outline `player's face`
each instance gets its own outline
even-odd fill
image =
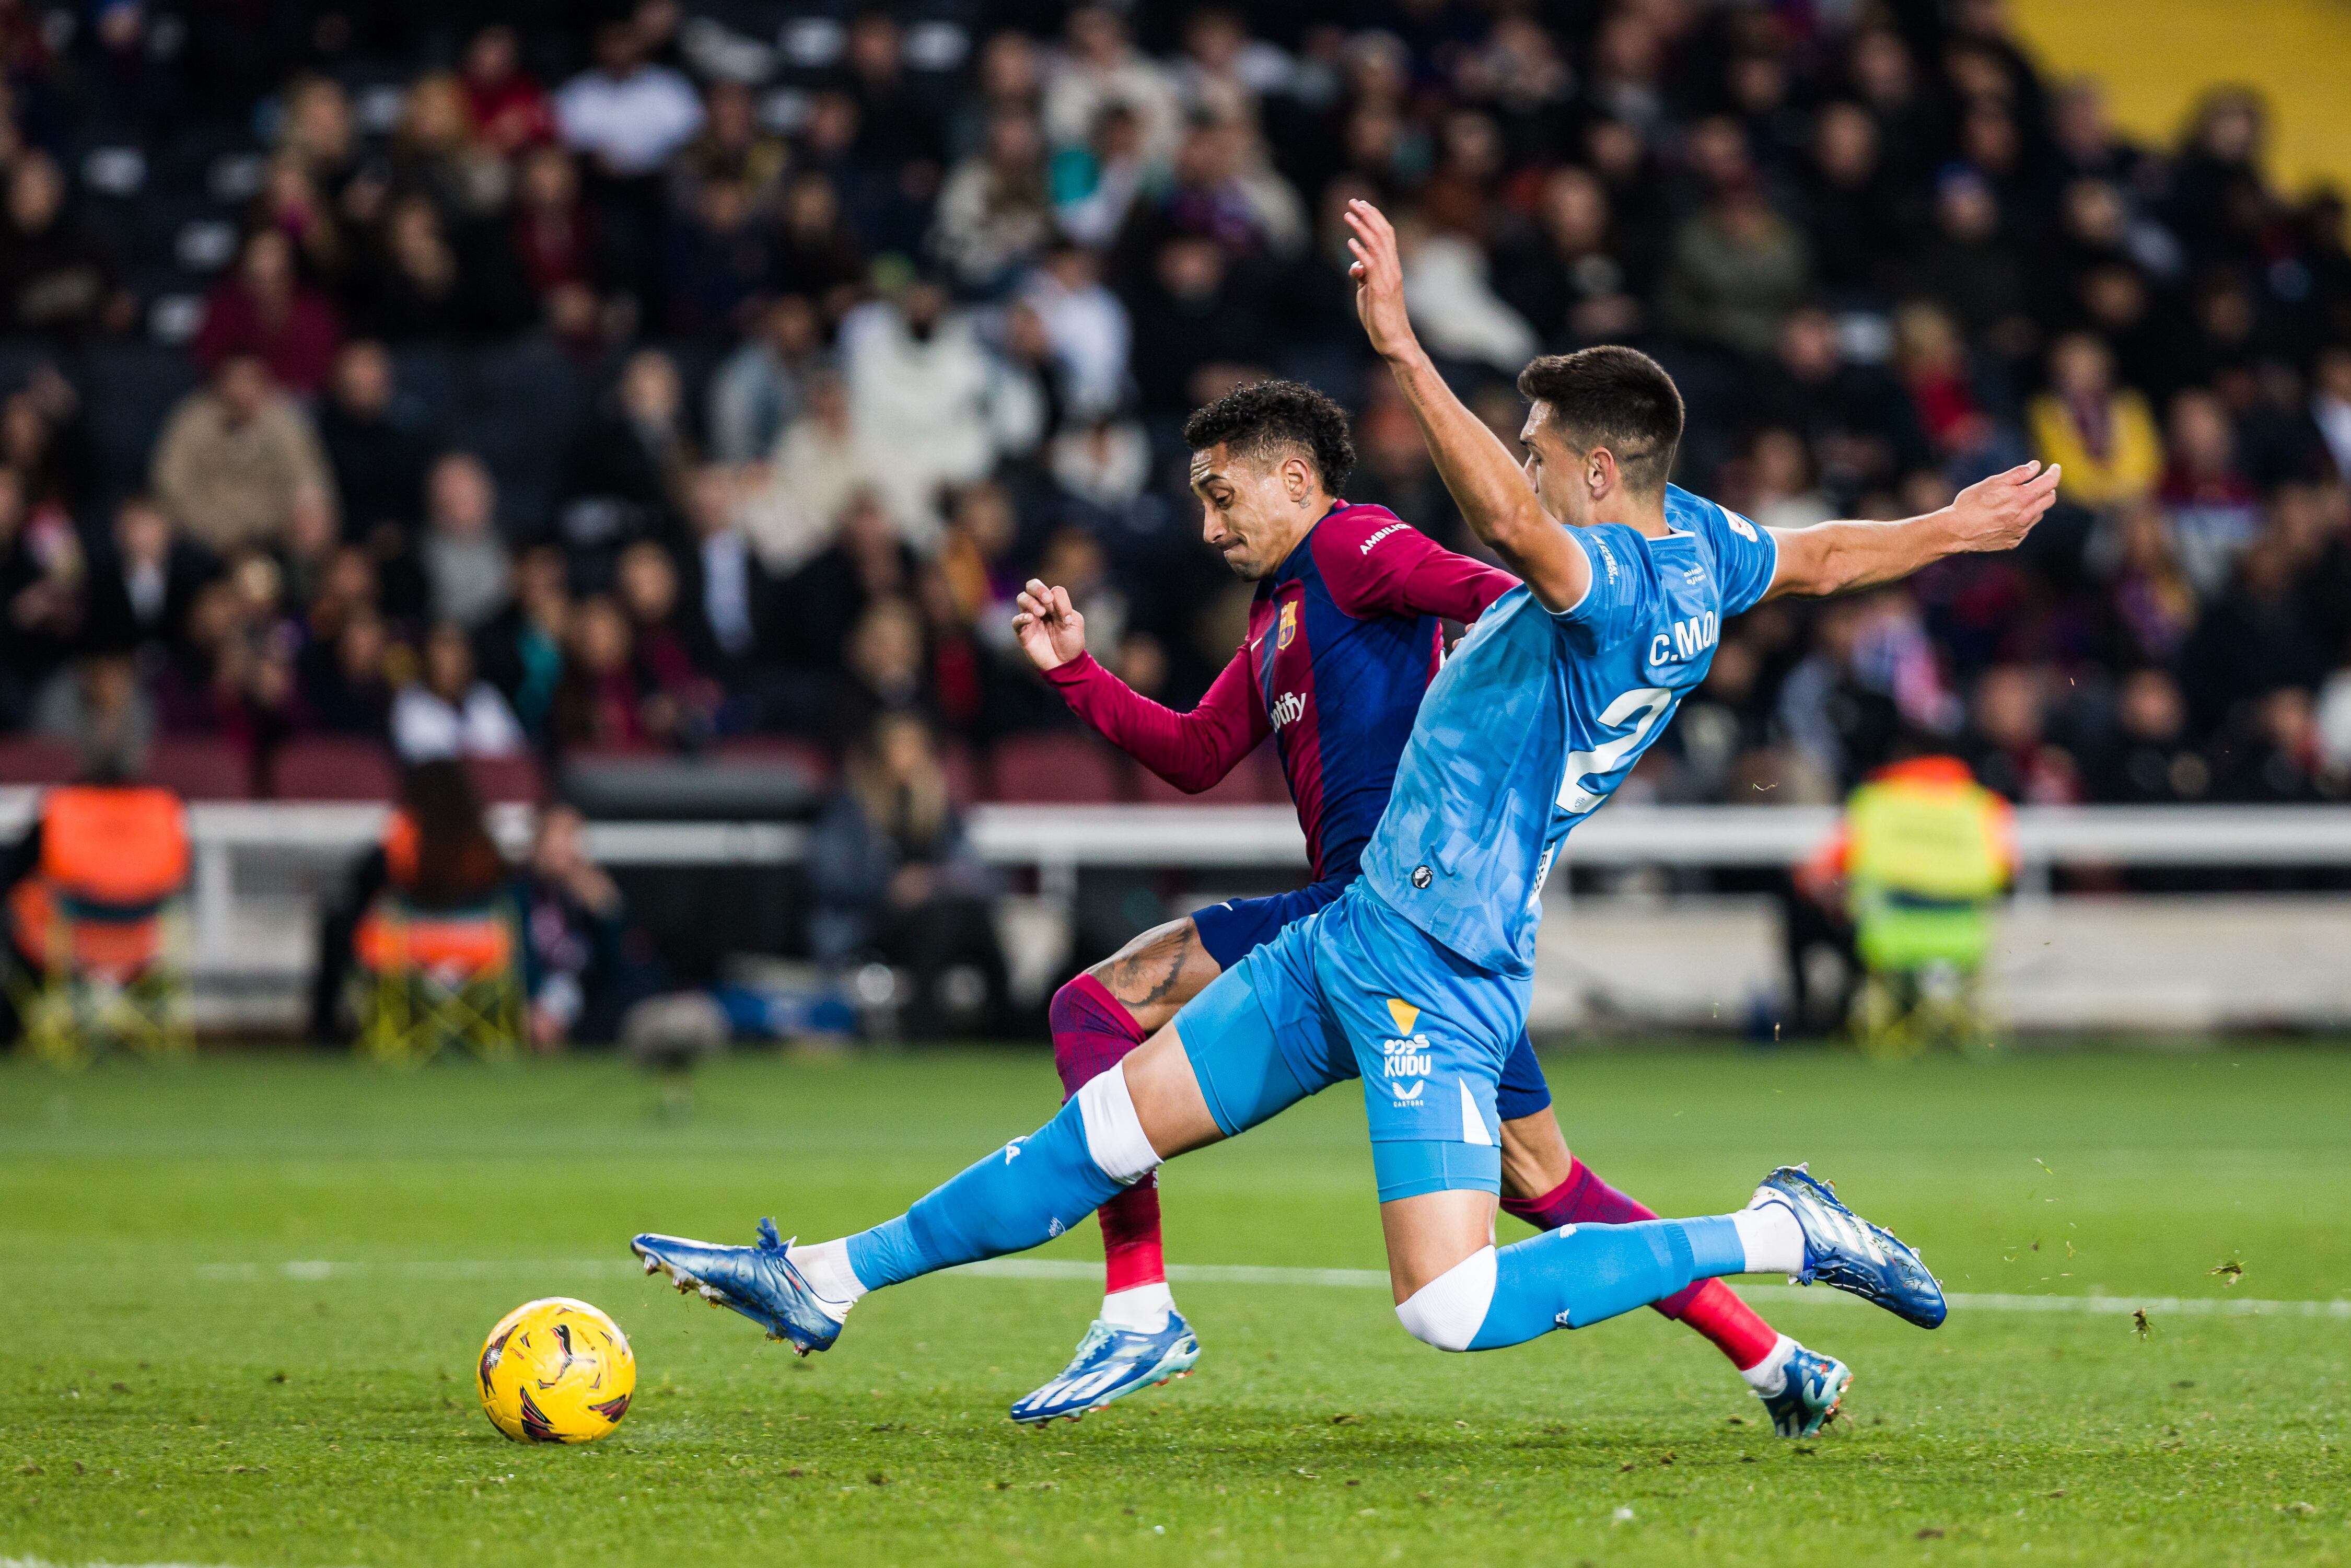
[[[1259,580],[1277,569],[1313,518],[1310,506],[1301,506],[1301,475],[1294,459],[1261,465],[1232,457],[1224,443],[1194,454],[1190,473],[1191,487],[1203,504],[1203,538],[1238,576],[1248,580]]]
[[[1521,466],[1544,509],[1551,517],[1570,527],[1583,527],[1589,520],[1589,492],[1580,481],[1588,454],[1572,448],[1563,439],[1545,403],[1536,402],[1531,410],[1520,435],[1525,452]]]

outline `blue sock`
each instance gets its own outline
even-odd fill
[[[1482,1350],[1522,1343],[1561,1327],[1584,1327],[1669,1296],[1697,1280],[1743,1271],[1746,1258],[1734,1224],[1727,1217],[1685,1220],[1657,1220],[1622,1225],[1574,1225],[1498,1249],[1496,1283],[1489,1310],[1469,1348]]]
[[[846,1239],[849,1266],[870,1291],[945,1268],[1032,1248],[1065,1230],[1123,1188],[1099,1168],[1086,1147],[1080,1103],[1072,1097],[1055,1118],[1038,1132],[986,1156],[920,1199],[905,1214]]]

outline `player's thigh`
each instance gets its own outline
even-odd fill
[[[1148,1032],[1164,1027],[1185,1003],[1196,997],[1222,973],[1224,967],[1203,945],[1196,920],[1186,916],[1141,933],[1118,952],[1087,971],[1131,1013],[1139,1028]]]
[[[1379,1197],[1384,1206],[1437,1192],[1473,1191],[1492,1198],[1499,1191],[1500,1156],[1496,1093],[1508,1051],[1523,1027],[1525,987],[1465,964],[1370,895],[1359,893],[1333,907],[1326,939],[1316,951],[1325,1010],[1349,1041],[1362,1081]]]
[[[1353,1071],[1345,1039],[1326,1026],[1311,959],[1316,942],[1315,918],[1284,928],[1274,940],[1251,950],[1182,1009],[1161,1036],[1178,1039],[1188,1073],[1179,1073],[1164,1051],[1144,1068],[1140,1081],[1155,1087],[1162,1081],[1188,1082],[1217,1136],[1231,1136],[1272,1116]],[[1199,1142],[1211,1141],[1196,1123],[1180,1120],[1170,1128]],[[1190,1104],[1179,1094],[1170,1103],[1190,1115]],[[1137,1071],[1130,1070],[1130,1087],[1138,1082]],[[1346,1063],[1345,1072],[1334,1071],[1333,1062]]]

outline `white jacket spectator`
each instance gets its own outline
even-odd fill
[[[986,350],[967,316],[947,311],[946,296],[935,284],[916,283],[897,299],[863,305],[843,319],[839,340],[856,439],[877,489],[916,549],[935,548],[942,522],[936,511],[941,486],[974,481],[991,473],[1000,456],[1031,450],[1041,436],[1045,408],[1040,388]]]
[[[1058,246],[1024,284],[1021,298],[1041,322],[1061,371],[1063,390],[1072,415],[1080,419],[1105,416],[1117,411],[1126,392],[1133,327],[1123,301],[1100,280],[1098,260],[1092,253],[1076,245]]]
[[[470,644],[463,630],[446,622],[435,626],[425,640],[421,677],[401,688],[393,702],[390,727],[393,749],[408,764],[449,758],[516,755],[527,746],[523,731],[506,698],[490,683],[476,678]]]
[[[1104,109],[1123,105],[1135,114],[1142,135],[1142,151],[1147,161],[1163,162],[1172,157],[1181,133],[1181,102],[1173,79],[1164,68],[1131,47],[1122,20],[1107,5],[1089,5],[1072,10],[1067,21],[1065,47],[1054,57],[1049,71],[1043,103],[1045,131],[1049,141],[1059,147],[1086,143]]]
[[[685,78],[668,68],[646,64],[634,26],[616,21],[600,27],[596,39],[597,66],[567,82],[556,97],[556,114],[561,137],[568,147],[595,156],[610,172],[625,178],[652,173],[662,168],[674,152],[700,131],[705,115],[702,102]]]
[[[810,382],[805,413],[785,427],[768,461],[764,479],[755,483],[739,504],[738,521],[768,572],[786,578],[831,545],[849,503],[861,493],[878,492],[879,478],[856,438],[846,389],[836,374],[825,373]]]
[[[1490,288],[1484,253],[1463,235],[1423,233],[1409,247],[1405,271],[1405,297],[1412,323],[1428,348],[1439,357],[1480,362],[1506,376],[1514,376],[1540,350],[1537,336],[1526,321]]]

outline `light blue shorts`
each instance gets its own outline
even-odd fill
[[[1499,1157],[1496,1092],[1505,1063],[1523,1035],[1531,984],[1471,966],[1405,920],[1358,882],[1331,904],[1290,925],[1248,954],[1180,1011],[1175,1022],[1212,1114],[1228,1137],[1262,1122],[1299,1100],[1348,1078],[1361,1077],[1381,1202],[1456,1188],[1499,1192]]]

